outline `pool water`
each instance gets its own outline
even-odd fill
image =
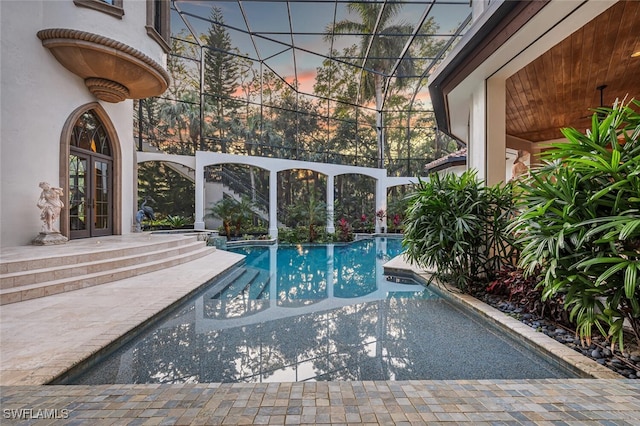
[[[245,274],[215,297],[225,301],[245,296],[251,299],[271,299],[282,305],[321,300],[331,297],[342,298],[356,298],[374,294],[378,291],[392,297],[394,290],[386,285],[383,273],[383,264],[403,252],[401,240],[397,238],[377,238],[362,240],[349,244],[257,246],[240,247],[229,250],[246,256]],[[433,297],[433,292],[416,285],[410,297]]]
[[[151,330],[141,335],[67,383],[86,384],[136,383],[183,383],[347,380],[486,379],[565,378],[573,375],[526,349],[475,317],[460,310],[435,292],[416,283],[399,283],[387,280],[383,273],[383,264],[403,251],[400,239],[376,238],[345,245],[329,245],[246,247],[232,249],[247,256],[245,264],[213,283],[192,299],[170,313]]]

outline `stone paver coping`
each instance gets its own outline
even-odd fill
[[[56,386],[18,386],[2,387],[2,424],[31,424],[36,418],[37,424],[74,425],[292,425],[433,425],[448,424],[495,425],[640,425],[640,382],[632,380],[580,379],[545,379],[492,381],[488,380],[367,382],[268,383],[148,385]],[[42,419],[46,416],[58,418]]]

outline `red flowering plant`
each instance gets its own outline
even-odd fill
[[[396,213],[393,218],[392,224],[393,222],[393,227],[394,231],[398,229],[402,221],[402,220],[401,216],[397,213]]]
[[[352,241],[353,239],[353,234],[351,231],[351,227],[349,223],[345,218],[342,218],[338,221],[339,233],[338,235],[339,241],[345,242]]]
[[[386,213],[384,209],[381,209],[376,212],[376,216],[379,221],[380,221],[381,230],[384,234],[385,230],[385,223]]]

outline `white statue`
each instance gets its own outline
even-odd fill
[[[512,176],[510,180],[513,181],[520,179],[520,177],[529,175],[529,166],[525,163],[529,161],[529,154],[527,151],[519,150],[518,152],[518,156],[515,161],[512,167]]]
[[[37,206],[41,209],[41,218],[43,222],[41,233],[47,234],[60,232],[56,225],[56,223],[60,215],[61,210],[64,205],[61,199],[63,193],[63,189],[58,187],[52,187],[46,182],[40,182],[39,186],[42,190]]]

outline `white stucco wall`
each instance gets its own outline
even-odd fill
[[[48,28],[70,28],[101,35],[124,43],[141,51],[160,64],[166,64],[166,55],[155,41],[148,36],[145,28],[147,9],[147,0],[127,0],[123,2],[124,15],[120,18],[88,8],[76,6],[72,0],[48,0],[40,1],[28,0],[29,3],[41,4],[44,18],[38,30]],[[22,3],[26,1],[9,0],[11,2]]]
[[[4,247],[29,244],[41,229],[40,210],[35,206],[40,194],[39,181],[46,181],[55,186],[61,186],[59,175],[60,139],[64,123],[72,112],[80,106],[97,100],[87,89],[81,79],[64,68],[42,44],[36,35],[39,30],[47,28],[70,28],[84,30],[110,37],[127,43],[163,64],[163,55],[159,46],[147,36],[144,26],[146,22],[146,1],[125,1],[125,17],[121,20],[97,11],[75,6],[72,1],[13,1],[1,0],[0,5],[0,39],[1,43],[0,82],[0,244]],[[121,145],[122,159],[122,233],[130,233],[134,212],[134,180],[133,102],[128,100],[117,104],[101,102],[115,127]]]
[[[109,116],[116,128],[121,148],[122,157],[121,162],[122,184],[122,233],[126,234],[134,231],[135,225],[135,214],[137,211],[137,188],[136,184],[137,178],[136,147],[134,138],[133,119],[133,100],[127,100],[117,104],[101,102],[101,104]]]

